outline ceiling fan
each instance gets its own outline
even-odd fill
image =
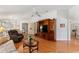
[[[32,13],[34,13],[30,16],[33,17],[35,16],[42,17],[41,13],[37,10],[34,8],[33,7]]]

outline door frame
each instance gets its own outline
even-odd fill
[[[20,29],[22,32],[22,23],[27,23],[27,24],[29,23],[25,21],[21,21],[20,24]]]

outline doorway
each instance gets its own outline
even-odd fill
[[[23,32],[27,32],[28,34],[28,23],[22,23],[22,30]]]

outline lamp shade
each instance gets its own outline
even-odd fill
[[[4,32],[5,30],[6,29],[2,26],[0,26],[0,32]]]

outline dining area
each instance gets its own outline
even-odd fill
[[[77,23],[73,24],[71,26],[71,38],[74,39],[78,40],[79,38],[79,24]]]

